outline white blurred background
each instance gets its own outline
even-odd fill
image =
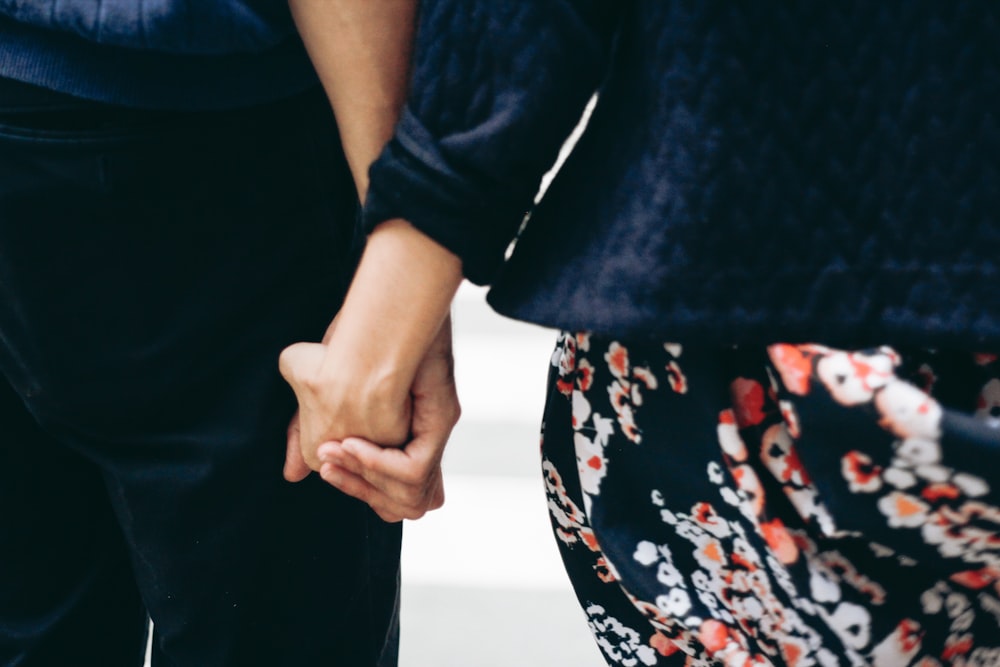
[[[505,319],[493,313],[485,303],[485,291],[465,284],[460,291],[454,309],[456,374],[463,415],[453,434],[444,459],[446,502],[443,508],[404,526],[400,667],[601,667],[605,664],[595,646],[562,566],[549,524],[539,460],[539,428],[544,401],[547,368],[557,334],[553,331]]]

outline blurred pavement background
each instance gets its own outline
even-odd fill
[[[556,336],[554,331],[507,320],[493,313],[485,303],[485,291],[463,284],[454,308],[456,377],[464,415],[453,434],[444,459],[446,506],[404,526],[400,667],[604,667],[562,566],[549,524],[538,454],[540,420],[544,402],[547,368]]]

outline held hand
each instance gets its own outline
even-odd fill
[[[286,457],[283,472],[284,478],[290,482],[298,482],[303,480],[312,472],[303,457],[300,445],[299,411],[296,410],[288,426],[286,438]],[[336,327],[337,317],[335,316],[328,327],[321,341],[324,345],[328,343]]]
[[[300,423],[300,411],[297,410],[290,421],[287,431],[286,444],[286,456],[283,475],[288,482],[299,482],[306,478],[312,470],[303,455],[301,446],[302,438],[302,431]],[[325,347],[332,339],[339,317],[335,317],[327,329],[322,339],[322,346],[308,345],[295,345],[290,363],[287,357],[284,361],[278,360],[283,374],[286,369],[298,377],[300,373],[310,370],[310,364],[322,363],[318,356],[310,361],[309,356],[319,352],[319,347],[323,347],[322,353],[326,353]],[[312,436],[307,432],[307,439]],[[305,370],[300,369],[301,365]]]
[[[387,521],[419,518],[429,511],[439,508],[444,503],[444,491],[441,471],[441,458],[449,436],[460,415],[460,409],[454,382],[450,321],[446,321],[417,371],[412,388],[412,440],[402,448],[384,448],[360,438],[348,438],[342,443],[327,443],[318,448],[322,462],[321,475],[325,480],[345,493],[368,503],[380,517]]]
[[[280,371],[293,389],[299,402],[298,418],[289,425],[285,475],[290,481],[300,480],[321,466],[315,450],[321,443],[355,436],[383,446],[403,445],[412,433],[411,421],[417,400],[427,400],[419,409],[425,415],[435,404],[430,395],[442,396],[441,386],[454,390],[451,374],[450,322],[446,322],[450,302],[461,280],[461,262],[456,256],[404,221],[397,220],[383,223],[369,236],[367,247],[339,315],[323,339],[327,344],[299,343],[284,349],[279,360]],[[445,438],[453,423],[453,419],[445,430]]]
[[[312,471],[304,460],[299,443],[299,414],[297,409],[290,421],[287,431],[286,444],[286,457],[283,472],[284,478],[290,482],[299,482],[306,478]]]
[[[320,463],[315,450],[321,442],[342,439],[350,435],[361,435],[386,445],[399,445],[405,442],[410,429],[411,400],[405,384],[398,383],[401,388],[393,388],[393,377],[378,373],[365,363],[365,359],[334,339],[330,344],[298,343],[285,349],[279,359],[280,371],[295,393],[300,407],[289,426],[285,470],[285,477],[291,481],[298,481],[307,476],[309,470],[319,470]]]

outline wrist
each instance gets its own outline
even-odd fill
[[[449,314],[451,301],[462,279],[460,259],[405,221],[396,220],[383,223],[372,233],[330,338],[321,372],[324,377],[332,378],[337,374],[363,382],[366,388],[388,401],[405,400],[418,366],[435,340]]]

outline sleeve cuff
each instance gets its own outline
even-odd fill
[[[490,284],[502,266],[506,249],[516,234],[531,202],[509,201],[497,196],[500,188],[485,188],[458,175],[435,148],[435,140],[412,114],[405,111],[394,137],[370,169],[370,186],[362,214],[365,233],[370,233],[379,223],[392,219],[404,219],[462,259],[464,277],[477,285]]]

